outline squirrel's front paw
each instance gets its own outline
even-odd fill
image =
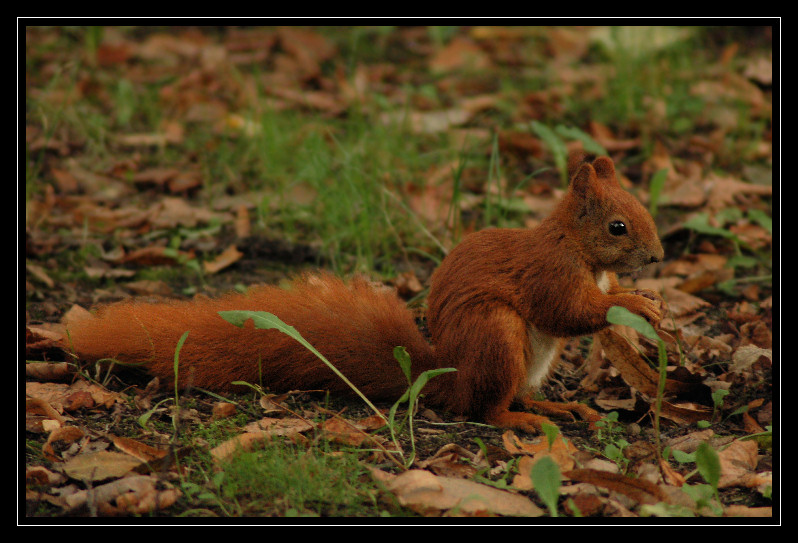
[[[622,295],[629,303],[626,308],[635,313],[645,318],[653,326],[657,326],[662,318],[662,300],[651,291],[634,291]]]
[[[628,292],[631,294],[642,296],[648,299],[664,303],[664,299],[662,297],[658,292],[648,289],[636,289]]]

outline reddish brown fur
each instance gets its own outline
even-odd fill
[[[396,362],[391,363],[393,347],[404,345],[411,355],[416,372],[429,367],[431,350],[418,331],[412,316],[401,301],[389,290],[375,288],[363,279],[356,279],[349,285],[328,274],[300,278],[289,289],[267,286],[253,288],[246,294],[232,294],[221,298],[161,303],[123,302],[101,308],[96,317],[81,321],[69,327],[72,346],[82,359],[114,358],[126,363],[143,363],[149,373],[159,377],[166,386],[174,383],[173,361],[175,348],[181,335],[188,330],[189,334],[180,352],[180,384],[215,390],[230,390],[232,381],[245,381],[255,384],[262,383],[277,390],[299,389],[325,389],[341,393],[349,392],[348,387],[314,355],[287,335],[275,330],[256,330],[250,323],[242,329],[226,322],[217,312],[228,310],[255,310],[273,313],[297,330],[369,397],[394,398],[404,391],[407,383]]]
[[[620,305],[655,322],[660,317],[658,302],[620,288],[614,272],[632,270],[664,258],[653,221],[641,204],[619,186],[611,159],[600,158],[579,168],[566,195],[552,214],[535,229],[489,229],[470,235],[447,256],[432,278],[427,319],[434,349],[423,339],[405,305],[395,296],[358,278],[348,285],[327,274],[304,277],[287,290],[271,287],[256,287],[246,295],[231,295],[220,299],[154,304],[128,302],[105,307],[96,317],[71,326],[73,349],[84,359],[115,357],[128,362],[141,362],[165,384],[173,383],[173,351],[182,332],[191,331],[181,353],[180,383],[216,390],[227,390],[233,380],[261,383],[275,390],[320,388],[346,394],[349,388],[301,345],[275,330],[238,329],[217,315],[220,310],[248,309],[272,312],[297,330],[372,399],[394,399],[408,386],[391,352],[399,344],[410,351],[414,374],[435,367],[455,367],[459,371],[433,379],[425,390],[428,403],[503,426],[528,430],[539,427],[543,417],[509,411],[510,404],[538,382],[528,383],[530,369],[547,370],[556,363],[561,338],[593,333],[607,326],[605,315],[610,306]],[[623,221],[629,231],[623,236],[612,235],[607,228],[609,221]],[[548,352],[536,352],[530,339],[533,330]],[[603,293],[596,281],[606,271],[609,289]],[[585,414],[580,407],[569,409]]]

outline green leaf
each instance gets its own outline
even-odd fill
[[[772,218],[768,216],[765,212],[759,209],[752,209],[747,212],[749,218],[754,221],[767,230],[769,234],[772,234]]]
[[[719,389],[710,394],[713,400],[714,408],[722,408],[724,398],[729,394],[729,390]]]
[[[411,362],[410,357],[405,347],[401,346],[396,346],[393,351],[393,355],[399,364],[409,384],[412,382],[411,371]]]
[[[660,195],[667,177],[668,171],[667,167],[657,171],[653,176],[650,182],[649,193],[649,210],[652,216],[656,216]]]
[[[256,329],[276,329],[290,336],[314,354],[338,376],[343,381],[380,417],[387,421],[384,416],[362,392],[328,360],[306,340],[302,336],[294,327],[288,325],[276,316],[270,313],[261,311],[248,311],[238,310],[234,311],[221,311],[217,313],[228,322],[242,328],[247,321],[252,320]]]
[[[588,134],[578,128],[564,125],[557,125],[555,128],[555,132],[564,139],[580,141],[583,146],[583,148],[586,152],[598,155],[608,155],[607,151],[602,145],[597,142]]]
[[[552,460],[550,456],[545,456],[534,464],[531,470],[531,477],[535,490],[541,499],[547,506],[552,517],[557,517],[557,504],[561,482],[561,473],[556,463]]]
[[[631,327],[648,339],[659,342],[661,340],[652,326],[642,317],[631,312],[626,308],[619,306],[612,306],[607,313],[607,321],[613,324],[619,324]]]
[[[716,451],[706,442],[701,442],[695,452],[696,466],[699,472],[707,483],[712,486],[713,489],[717,490],[721,472],[719,457]]]
[[[687,228],[702,234],[709,235],[719,236],[739,242],[739,237],[727,230],[709,225],[709,216],[705,213],[700,213],[695,215],[683,224],[683,227]]]
[[[549,450],[550,450],[553,445],[554,441],[559,433],[559,428],[555,425],[543,423],[541,425],[541,429],[546,436]]]
[[[567,184],[567,157],[568,151],[562,139],[549,127],[537,121],[532,121],[532,129],[539,138],[545,143],[552,155],[564,185]]]

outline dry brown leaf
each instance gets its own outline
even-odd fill
[[[718,210],[726,208],[735,203],[738,197],[744,195],[755,195],[768,197],[772,196],[772,186],[757,185],[726,177],[719,177],[713,175],[706,180],[706,186],[708,190],[707,203],[708,210]]]
[[[59,413],[63,413],[63,403],[70,393],[68,384],[58,383],[46,383],[26,382],[26,392],[27,400],[26,411],[32,414],[45,415],[63,421]]]
[[[748,507],[748,506],[732,504],[725,507],[723,513],[725,517],[772,517],[772,507]]]
[[[55,286],[55,283],[52,278],[50,278],[48,273],[40,266],[26,262],[26,272],[43,283],[46,287],[51,288]]]
[[[638,148],[641,144],[641,138],[623,139],[618,139],[609,127],[597,121],[590,121],[590,131],[593,138],[609,152],[624,151]]]
[[[227,402],[215,402],[212,408],[212,420],[218,420],[230,417],[236,414],[237,408],[235,404]]]
[[[42,433],[49,432],[61,426],[68,418],[62,416],[46,399],[35,397],[27,397],[26,402],[25,425],[26,431],[37,433]]]
[[[428,471],[413,469],[399,475],[387,483],[388,490],[394,493],[401,504],[423,515],[435,515],[445,512],[454,515],[492,515],[536,517],[543,515],[543,511],[524,496],[464,479],[436,476]]]
[[[111,436],[114,444],[119,450],[128,454],[142,461],[150,463],[164,458],[168,451],[164,449],[160,449],[147,445],[136,440],[120,436]]]
[[[340,417],[336,416],[329,419],[323,422],[320,427],[321,435],[325,439],[350,446],[358,447],[369,440],[369,435],[357,427],[355,423],[347,421]]]
[[[750,483],[756,471],[758,446],[755,440],[735,440],[727,446],[718,451],[718,457],[720,462],[721,474],[718,486],[720,488],[726,488],[734,486],[757,486]]]
[[[700,421],[709,421],[713,414],[712,408],[702,405],[690,402],[684,402],[678,404],[662,401],[660,416],[675,422],[680,425],[693,425]]]
[[[213,274],[218,272],[230,266],[239,260],[244,256],[242,252],[239,251],[235,245],[231,245],[211,261],[207,261],[203,262],[203,267],[206,273]]]
[[[237,239],[238,238],[244,238],[251,235],[251,228],[249,212],[247,205],[241,204],[236,208],[234,226]]]
[[[470,479],[478,472],[477,467],[473,464],[478,461],[477,455],[454,443],[449,443],[441,448],[430,458],[415,463],[418,468],[430,470],[437,475]],[[486,463],[483,467],[487,467]]]
[[[137,295],[154,296],[158,296],[165,297],[175,295],[172,289],[166,282],[159,280],[140,280],[125,283],[125,287],[133,293]]]
[[[693,336],[687,335],[683,338],[686,344],[690,346],[689,351],[702,360],[711,360],[720,357],[727,360],[732,352],[732,348],[729,344],[734,338],[729,334],[713,337],[703,335],[697,336]]]
[[[423,133],[432,134],[442,132],[465,123],[472,117],[472,113],[462,108],[455,107],[447,110],[421,112],[423,111],[409,111],[387,112],[380,115],[381,122],[387,125],[402,125],[407,123],[412,131],[416,133]]]
[[[571,480],[591,484],[620,493],[642,504],[652,504],[667,501],[667,497],[658,486],[642,479],[635,479],[621,474],[589,469],[575,469],[563,474]]]
[[[740,373],[750,370],[751,366],[757,362],[763,357],[772,362],[772,349],[763,349],[754,345],[745,345],[737,348],[732,356],[732,363],[729,367],[729,372]]]
[[[78,455],[65,462],[62,468],[65,474],[74,479],[89,482],[95,482],[124,476],[142,465],[142,461],[127,454],[105,451],[97,451]]]
[[[182,198],[174,197],[164,197],[155,205],[151,208],[151,223],[154,228],[174,228],[182,226],[189,228],[193,228],[200,224],[206,224],[216,219],[227,221],[229,215],[217,213],[207,208],[191,206],[187,201]]]
[[[69,386],[67,399],[76,392],[86,392],[90,394],[95,405],[104,407],[107,409],[112,407],[115,402],[124,402],[118,393],[110,391],[99,385],[81,379],[76,381]]]
[[[609,361],[619,371],[624,382],[649,398],[656,397],[659,374],[639,355],[623,337],[609,327],[598,334],[603,348]]]
[[[27,362],[25,368],[26,377],[47,381],[62,380],[70,378],[75,374],[67,362],[53,363],[43,362],[39,363],[33,362]]]
[[[181,494],[179,490],[175,489],[168,483],[161,483],[155,476],[147,476],[140,475],[122,478],[102,485],[95,486],[90,490],[82,490],[66,497],[66,503],[70,509],[76,509],[85,505],[90,501],[92,506],[97,508],[102,514],[111,515],[122,513],[144,514],[153,511],[170,507]],[[160,491],[157,487],[164,484],[168,487]]]
[[[259,446],[265,441],[274,436],[281,436],[294,437],[314,427],[308,421],[296,418],[271,418],[267,417],[253,423],[248,424],[245,428],[245,433],[228,440],[211,450],[211,454],[216,462],[226,460],[238,450],[249,451]]]
[[[127,263],[143,267],[150,267],[164,265],[173,265],[177,264],[180,253],[173,251],[161,246],[152,246],[138,249],[131,252],[121,258],[121,263]]]
[[[85,434],[78,426],[67,425],[55,429],[49,434],[46,442],[43,447],[43,451],[46,457],[52,461],[59,462],[64,459],[57,455],[53,447],[53,443],[60,443],[67,445],[82,438]]]
[[[748,412],[742,413],[743,430],[748,434],[755,434],[764,432],[765,430]]]
[[[75,403],[75,393],[87,393],[91,398],[93,404],[109,408],[119,399],[118,394],[110,392],[98,385],[82,380],[78,380],[71,384],[26,382],[26,395],[32,398],[37,398],[49,404],[59,411],[64,411],[68,405]]]
[[[42,466],[33,466],[26,468],[26,483],[31,483],[41,485],[54,485],[63,483],[66,481],[66,477],[62,474],[51,471]]]
[[[687,453],[691,453],[696,451],[699,445],[703,442],[707,442],[715,436],[714,430],[709,429],[692,432],[683,436],[672,438],[666,441],[664,445],[674,450],[678,450]]]
[[[395,286],[400,297],[407,299],[420,293],[424,288],[417,276],[413,271],[407,271],[398,275],[393,281],[394,286]]]
[[[667,305],[670,315],[677,317],[682,317],[691,315],[701,308],[711,306],[708,302],[699,297],[693,295],[678,289],[666,287],[662,295]],[[661,324],[663,327],[669,324],[669,318],[664,318]]]
[[[251,451],[258,447],[263,443],[271,438],[270,434],[260,431],[254,432],[246,432],[224,442],[211,450],[210,453],[216,463],[228,460],[236,453],[240,451]]]
[[[446,72],[462,70],[468,71],[481,70],[487,69],[491,64],[490,57],[478,45],[468,38],[457,37],[452,40],[429,59],[429,67],[434,72]]]
[[[143,186],[157,186],[162,187],[169,181],[177,176],[181,172],[175,168],[151,168],[135,173],[132,177],[133,183]]]
[[[578,452],[578,450],[571,441],[563,438],[559,433],[550,447],[547,437],[538,437],[530,441],[519,437],[512,431],[508,430],[502,435],[502,439],[505,449],[511,454],[523,454],[535,457],[543,455],[553,455],[555,462]]]

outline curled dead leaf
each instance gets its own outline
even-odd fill
[[[85,435],[82,429],[76,426],[68,425],[54,429],[48,436],[48,438],[42,449],[46,457],[52,461],[62,461],[62,458],[54,451],[53,444],[59,443],[65,445],[72,443],[80,439]]]
[[[589,469],[578,469],[565,472],[565,476],[572,480],[590,484],[618,492],[642,504],[652,504],[667,501],[667,497],[657,485],[642,479],[635,479],[621,474]]]
[[[213,274],[218,272],[232,265],[243,257],[243,253],[239,251],[235,245],[231,245],[211,261],[207,261],[203,262],[203,267],[206,273]]]
[[[73,510],[85,505],[91,500],[96,509],[105,514],[110,515],[122,513],[129,513],[140,514],[170,507],[182,493],[167,483],[160,482],[156,477],[139,475],[119,479],[93,488],[89,490],[82,490],[66,497],[66,505]],[[158,488],[164,485],[164,489]]]
[[[69,378],[73,376],[73,372],[70,368],[68,363],[64,362],[57,363],[39,362],[28,362],[25,366],[25,371],[26,377],[47,381],[62,380]]]
[[[144,462],[152,462],[164,458],[168,451],[149,446],[136,440],[120,436],[113,436],[112,440],[115,446],[120,450]]]

